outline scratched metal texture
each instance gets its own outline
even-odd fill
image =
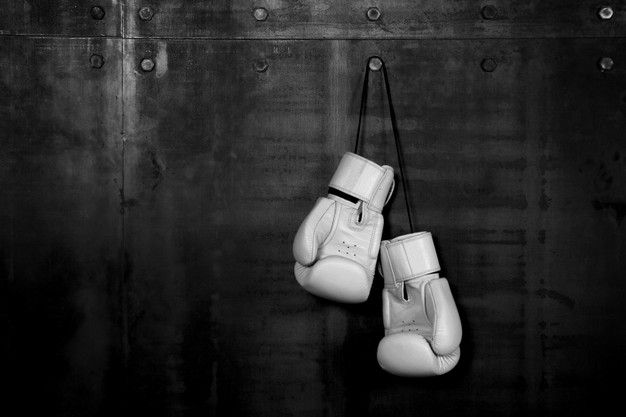
[[[482,415],[575,414],[602,409],[620,400],[612,376],[626,372],[621,354],[626,346],[624,287],[626,215],[626,72],[622,66],[604,74],[597,69],[597,58],[605,54],[622,63],[626,60],[624,39],[557,40],[338,41],[268,41],[136,40],[128,43],[125,76],[126,101],[125,194],[125,234],[130,292],[129,378],[134,408],[164,415],[187,414],[281,416],[356,415]],[[461,364],[449,375],[427,380],[403,380],[382,373],[376,362],[376,344],[383,334],[380,296],[381,280],[377,278],[370,300],[362,306],[344,306],[318,299],[300,289],[293,278],[291,247],[296,228],[325,189],[341,154],[352,147],[358,111],[363,65],[370,55],[381,55],[387,63],[407,163],[411,201],[419,228],[434,232],[445,275],[450,279],[464,325]],[[379,75],[373,76],[364,154],[380,163],[396,164]],[[400,195],[387,210],[387,237],[408,232]],[[137,70],[141,58],[152,57],[157,65],[150,74]],[[484,57],[493,57],[499,64],[494,72],[484,73],[479,64]],[[267,71],[255,72],[252,62],[266,59]]]
[[[121,57],[118,40],[103,40],[0,37],[0,224],[3,336],[3,373],[6,383],[2,415],[105,415],[112,411],[119,381],[122,329],[120,256],[122,233],[119,194],[122,182],[121,111]],[[93,52],[105,55],[107,60],[101,69],[92,69],[89,58]]]
[[[431,0],[395,0],[391,1],[373,0],[340,1],[332,0],[300,0],[290,1],[268,0],[253,1],[245,0],[128,0],[127,5],[128,14],[124,24],[127,35],[133,37],[171,37],[292,39],[297,38],[313,39],[324,38],[381,38],[386,39],[409,38],[513,38],[626,36],[626,4],[623,0],[606,2],[595,0],[469,0],[453,1]],[[608,3],[616,11],[612,19],[604,21],[597,17],[598,8]],[[151,7],[155,14],[149,21],[141,20],[137,12],[142,7]],[[375,21],[368,20],[366,13],[369,7],[378,7],[382,17]],[[257,21],[253,16],[254,8],[264,7],[268,13],[265,21]],[[496,12],[489,21],[483,17],[482,8],[488,5],[495,7]]]
[[[613,2],[615,17],[603,22],[595,15],[602,2],[553,0],[495,1],[496,19],[481,18],[482,1],[369,2],[293,1],[98,1],[107,13],[102,21],[90,17],[91,2],[74,1],[0,0],[0,245],[6,379],[11,383],[5,413],[70,415],[243,416],[590,415],[620,406],[624,358],[626,195],[626,41],[624,1]],[[421,380],[399,379],[382,372],[375,361],[376,346],[383,334],[379,277],[366,304],[348,307],[315,298],[299,288],[292,274],[291,244],[298,225],[325,190],[342,153],[353,146],[364,63],[370,55],[381,55],[387,64],[408,168],[410,196],[418,229],[433,232],[445,276],[449,278],[464,325],[461,362],[448,376]],[[397,166],[379,73],[372,75],[364,154],[378,162]],[[385,238],[408,232],[400,193],[386,209]],[[601,73],[597,62],[603,55],[614,58],[614,70]],[[364,11],[378,5],[383,15],[378,22],[368,22]],[[137,11],[148,5],[155,11],[151,20],[142,22]],[[266,7],[268,20],[254,21],[253,8]],[[494,59],[498,67],[488,73],[480,68],[483,59]],[[139,69],[144,57],[157,63],[151,73]],[[91,68],[90,55],[103,55],[103,68]]]
[[[93,2],[81,0],[0,0],[0,35],[23,35],[88,36],[92,37],[111,36],[119,36],[121,32],[121,2],[117,0],[98,0]],[[91,14],[92,7],[98,5],[104,12],[104,17],[100,20],[94,19]]]

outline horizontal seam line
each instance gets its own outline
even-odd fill
[[[533,36],[511,37],[214,37],[192,36],[132,36],[110,35],[75,35],[53,34],[11,34],[1,33],[0,38],[25,38],[66,39],[91,39],[95,38],[108,39],[133,40],[195,40],[218,41],[251,41],[249,40],[278,42],[291,41],[331,41],[335,40],[372,41],[465,41],[512,40],[547,40],[570,39],[622,39],[626,38],[626,34],[622,35],[598,35],[566,36]]]

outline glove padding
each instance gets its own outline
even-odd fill
[[[319,198],[314,208],[301,224],[293,243],[293,252],[296,262],[294,268],[295,277],[302,287],[313,294],[332,300],[349,303],[358,303],[367,300],[371,287],[384,223],[381,211],[393,191],[393,169],[388,166],[380,166],[362,157],[352,153],[345,153],[330,183],[328,196]]]
[[[379,343],[377,355],[380,366],[394,375],[418,377],[440,375],[449,371],[459,362],[462,331],[459,315],[447,280],[439,277],[439,265],[431,234],[427,232],[420,232],[381,242],[381,263],[385,284],[383,292],[383,317],[386,335]]]

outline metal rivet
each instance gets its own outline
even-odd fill
[[[372,21],[376,21],[381,17],[381,13],[379,9],[376,7],[369,7],[366,13],[368,20]]]
[[[253,69],[257,72],[261,73],[266,71],[268,68],[268,64],[266,60],[259,59],[261,60],[256,60],[253,64]]]
[[[373,71],[379,71],[382,67],[383,64],[382,60],[378,57],[371,57],[369,60],[368,65],[369,69]]]
[[[150,21],[153,17],[155,13],[153,9],[150,6],[141,7],[138,13],[141,20],[146,21]]]
[[[104,64],[104,59],[102,55],[96,54],[92,54],[90,58],[90,63],[92,68],[96,68],[97,69],[101,68]]]
[[[258,7],[260,8],[255,8],[253,12],[254,18],[258,21],[265,21],[268,17],[268,10],[262,7]]]
[[[598,11],[598,15],[600,19],[604,20],[608,20],[612,18],[614,13],[613,9],[612,8],[608,6],[603,6],[605,7],[601,7]]]
[[[482,70],[486,72],[493,72],[497,67],[497,62],[492,58],[486,58],[482,60],[481,65]]]
[[[91,9],[90,13],[93,19],[97,20],[101,20],[104,18],[105,14],[105,12],[103,8],[99,6],[93,6]]]
[[[146,72],[149,72],[153,70],[155,66],[155,64],[153,60],[148,58],[141,60],[141,69]]]
[[[486,20],[491,20],[496,18],[498,13],[497,9],[495,6],[491,5],[487,5],[482,8],[481,13],[482,17]]]
[[[602,57],[598,62],[599,67],[603,72],[612,70],[614,66],[614,62],[612,58],[608,57]]]

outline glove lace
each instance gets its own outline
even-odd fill
[[[385,87],[394,140],[402,185],[406,209],[410,232],[414,234],[414,228],[412,218],[408,193],[408,187],[406,177],[406,172],[395,112],[393,105],[390,89],[390,85],[387,70],[384,61],[378,57],[371,57],[366,64],[361,99],[358,123],[354,151],[355,154],[359,154],[359,150],[362,122],[366,115],[369,78],[370,69],[369,62],[373,59],[379,59],[382,64],[380,69],[382,73]]]

